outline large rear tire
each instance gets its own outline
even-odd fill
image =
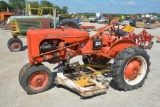
[[[138,88],[144,84],[144,82],[147,77],[149,70],[150,63],[148,54],[147,53],[145,50],[138,47],[130,47],[125,49],[121,52],[119,54],[114,60],[114,62],[112,66],[113,78],[114,82],[116,83],[118,88],[125,91],[133,90]]]
[[[38,66],[32,66],[28,68],[22,76],[24,78],[21,78],[20,83],[23,85],[21,85],[25,91],[29,94],[35,94],[40,93],[47,90],[48,89],[49,89],[52,84],[53,80],[53,77],[51,71],[49,70],[50,69],[42,65]]]
[[[60,20],[56,25],[56,28],[60,28],[60,26],[64,26],[64,28],[69,28],[80,29],[80,27],[77,22],[71,19],[64,19]]]

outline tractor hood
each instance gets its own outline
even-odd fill
[[[39,39],[43,40],[46,39],[44,40],[49,39],[56,39],[63,40],[70,44],[78,42],[81,42],[86,40],[89,39],[89,33],[85,31],[76,29],[55,29],[57,30],[51,29],[30,29],[29,31],[28,29],[27,35],[31,40],[31,38],[35,40],[37,39],[41,40]]]

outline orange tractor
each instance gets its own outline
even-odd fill
[[[7,19],[14,14],[10,12],[0,12],[0,28],[8,29],[9,28],[6,23]]]
[[[112,77],[114,82],[120,90],[128,91],[136,89],[142,86],[149,72],[150,61],[149,60],[149,56],[145,50],[138,46],[133,40],[129,39],[124,39],[121,37],[125,35],[129,37],[130,33],[125,31],[126,30],[116,28],[114,25],[106,25],[97,32],[97,33],[90,37],[88,32],[83,30],[75,29],[66,29],[62,26],[58,29],[31,29],[27,31],[27,35],[28,53],[29,63],[23,66],[19,74],[19,82],[23,89],[29,94],[34,94],[42,92],[47,90],[52,85],[53,81],[57,85],[62,85],[67,87],[77,92],[83,97],[87,97],[106,92],[109,86],[109,82],[108,77]],[[62,69],[57,71],[57,75],[54,79],[49,68],[41,63],[46,62],[53,64],[59,63],[54,69],[61,67]],[[81,54],[84,64],[80,64],[78,58],[76,62],[71,63],[70,59]]]

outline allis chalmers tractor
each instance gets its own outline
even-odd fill
[[[25,91],[29,94],[34,94],[42,92],[47,90],[52,85],[53,81],[57,85],[62,85],[67,87],[79,93],[82,97],[86,97],[101,93],[105,93],[108,88],[109,84],[107,77],[112,77],[114,82],[120,90],[128,91],[136,89],[142,86],[148,74],[150,64],[149,57],[146,51],[137,45],[133,40],[120,38],[125,35],[129,37],[129,33],[128,33],[122,29],[118,29],[113,25],[107,25],[102,28],[94,35],[90,37],[88,32],[82,30],[76,29],[64,29],[63,25],[60,29],[31,29],[27,31],[28,54],[29,62],[25,65],[24,65],[19,74],[19,80],[20,84]],[[52,64],[59,63],[55,69],[61,66],[64,70],[59,70],[56,77],[54,79],[51,72],[46,66],[41,63],[48,62]],[[82,55],[83,65],[78,62],[71,63],[70,59],[78,55]]]
[[[53,28],[54,25],[52,24],[54,23],[53,16],[49,15],[45,16],[14,16],[10,17],[9,25],[11,29],[11,33],[13,37],[9,39],[7,44],[8,48],[11,52],[17,52],[23,50],[23,44],[20,38],[19,37],[21,36],[25,37],[26,35],[27,30],[32,28],[39,29],[49,29]],[[58,17],[57,19],[56,17],[56,27],[59,28],[61,26],[68,26],[70,27],[79,29],[80,28],[76,22],[70,19],[64,19],[59,21]]]

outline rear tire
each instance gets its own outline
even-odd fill
[[[143,85],[145,80],[147,77],[149,70],[150,63],[148,54],[147,53],[145,50],[138,47],[130,47],[125,49],[121,52],[119,54],[114,60],[114,62],[112,66],[113,78],[114,81],[119,89],[126,91],[133,90],[138,88]]]
[[[29,67],[23,75],[22,77],[23,77],[20,82],[23,85],[21,85],[25,91],[29,94],[35,94],[40,93],[47,90],[48,89],[49,89],[52,84],[53,80],[53,77],[51,71],[49,70],[50,69],[42,65],[38,66],[35,66]]]
[[[60,20],[56,25],[56,28],[60,28],[60,26],[64,26],[64,28],[69,28],[80,29],[80,27],[77,22],[71,19],[64,19]]]
[[[10,39],[9,40],[7,44],[8,48],[11,52],[17,52],[22,50],[23,45],[22,41],[18,38],[12,38]]]

